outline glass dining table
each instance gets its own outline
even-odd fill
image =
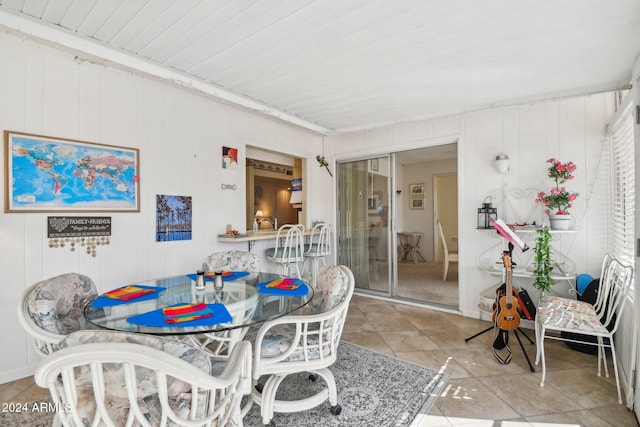
[[[214,290],[213,280],[205,280],[205,289],[195,289],[196,279],[195,274],[186,274],[149,280],[132,284],[130,289],[141,290],[149,293],[129,299],[118,299],[109,297],[108,293],[102,294],[86,305],[84,309],[84,316],[92,325],[109,330],[158,335],[177,335],[192,336],[203,334],[215,337],[233,337],[233,333],[223,333],[236,331],[235,338],[250,326],[289,314],[307,305],[313,297],[313,289],[301,280],[288,279],[288,288],[271,285],[283,279],[281,275],[263,272],[257,273],[230,272],[233,276],[224,279],[224,284],[221,290]],[[176,308],[176,312],[184,308],[206,308],[208,316],[197,320],[169,322],[166,316],[167,308]]]

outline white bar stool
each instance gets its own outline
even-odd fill
[[[310,260],[312,264],[312,268],[311,272],[312,276],[312,285],[315,289],[317,275],[321,260],[323,267],[326,263],[324,257],[331,255],[331,248],[329,239],[330,231],[330,225],[325,223],[319,223],[314,226],[311,232],[309,243],[305,244],[304,249],[304,255],[303,270],[307,260]]]
[[[288,224],[279,227],[276,237],[276,247],[267,249],[265,253],[266,258],[270,261],[281,265],[282,269],[282,275],[290,277],[293,273],[292,269],[295,269],[295,274],[298,279],[302,279],[299,264],[304,261],[304,245],[303,236],[304,226],[299,224],[295,225]]]

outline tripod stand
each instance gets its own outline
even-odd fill
[[[529,366],[531,372],[536,372],[525,349],[521,339],[518,333],[519,332],[532,344],[534,344],[533,340],[518,326],[513,329],[514,333],[524,356]],[[491,330],[498,328],[498,321],[495,324],[465,339],[465,343]],[[510,330],[499,329],[499,332],[503,333],[504,346],[499,348],[507,347],[510,353],[511,351],[508,345],[508,339]],[[510,362],[511,358],[511,353],[504,361],[496,352],[495,353],[497,338],[493,345],[494,349],[494,355],[501,363],[506,364]],[[508,245],[509,249],[509,258],[510,260],[513,248],[513,245],[510,241]],[[508,276],[509,290],[510,288],[510,275]],[[507,270],[505,266],[505,272]],[[510,271],[506,272],[510,273]]]

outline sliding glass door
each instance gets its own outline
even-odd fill
[[[456,309],[459,300],[457,264],[449,264],[447,279],[443,280],[443,260],[441,255],[441,244],[434,225],[438,219],[442,221],[450,250],[455,250],[457,243],[457,144],[453,141],[445,144],[391,153],[387,155],[337,162],[337,199],[338,261],[354,271],[357,290],[382,296]],[[412,243],[406,242],[404,247],[399,236],[411,236]]]
[[[362,290],[390,294],[390,264],[389,260],[390,210],[389,196],[391,163],[388,156],[353,161],[339,162],[337,169],[338,197],[338,262],[350,267],[354,274],[356,287]]]

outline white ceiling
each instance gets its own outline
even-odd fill
[[[350,131],[480,109],[618,89],[628,85],[635,58],[640,51],[640,1],[634,0],[299,0],[0,0],[0,25],[39,38],[52,40],[57,44],[203,91],[323,133]]]

